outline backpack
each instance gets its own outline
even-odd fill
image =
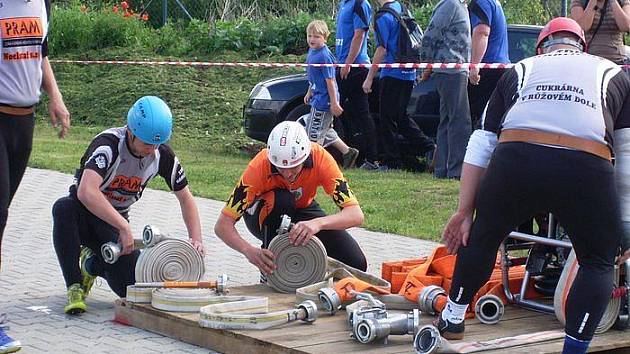
[[[376,13],[373,24],[374,30],[379,39],[379,43],[385,43],[379,33],[377,21],[381,16],[387,13],[391,14],[399,24],[399,33],[397,50],[395,54],[396,61],[400,63],[421,63],[420,55],[423,33],[422,29],[417,23],[410,11],[401,3],[401,13],[399,14],[386,3]]]

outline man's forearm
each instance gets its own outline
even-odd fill
[[[59,100],[63,98],[57,84],[52,68],[49,61],[48,57],[45,57],[42,62],[42,88],[47,94],[51,100]]]
[[[459,212],[472,213],[475,208],[475,200],[478,189],[487,169],[470,164],[464,162],[463,165],[460,183],[460,188],[458,210]]]
[[[364,215],[359,205],[353,205],[342,208],[338,213],[317,218],[321,230],[342,230],[359,226],[363,223]]]
[[[189,238],[193,239],[193,240],[202,242],[202,236],[200,219],[198,209],[193,197],[187,186],[185,189],[175,193],[178,198],[183,219],[187,229]]]
[[[122,230],[123,228],[128,227],[128,222],[111,204],[105,197],[99,189],[93,190],[87,188],[78,193],[78,197],[82,204],[94,215],[118,230]]]
[[[380,46],[376,49],[372,62],[373,66],[371,66],[367,76],[368,79],[372,80],[378,70],[378,66],[374,66],[380,64],[385,56],[386,52],[385,48],[381,46]]]
[[[226,245],[240,253],[244,255],[248,248],[253,247],[244,239],[243,239],[236,229],[234,225],[235,225],[235,220],[221,213],[215,225],[214,229],[215,233]]]
[[[353,38],[350,47],[348,55],[345,61],[345,64],[353,64],[360,51],[365,35],[365,30],[357,29],[359,30],[355,30]]]
[[[480,27],[485,25],[478,25],[473,31],[472,40],[471,63],[480,63],[484,56],[487,49],[488,44],[489,34],[484,29],[480,29]]]

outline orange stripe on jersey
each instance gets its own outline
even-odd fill
[[[19,18],[14,18],[0,19],[0,36],[3,40],[24,38],[43,37],[43,29],[41,19],[37,17],[23,17]]]
[[[267,192],[276,189],[287,189],[293,194],[297,208],[305,208],[312,203],[317,193],[317,188],[321,186],[327,194],[331,196],[336,205],[341,208],[352,205],[357,205],[358,201],[349,187],[346,180],[334,159],[326,150],[313,142],[310,158],[312,165],[305,163],[303,168],[295,182],[290,183],[279,174],[272,172],[272,166],[268,159],[266,149],[257,154],[248,165],[223,209],[223,213],[236,219],[240,218],[245,210],[258,198]]]

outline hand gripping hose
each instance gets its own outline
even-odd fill
[[[489,340],[472,342],[463,342],[451,343],[440,335],[439,331],[434,325],[426,325],[419,330],[414,339],[414,348],[417,354],[450,353],[469,353],[508,348],[523,345],[537,343],[559,339],[565,336],[564,331],[546,331],[530,333],[511,337],[506,337]]]
[[[200,280],[205,271],[203,260],[201,256],[189,242],[179,239],[164,239],[151,247],[146,248],[140,255],[136,265],[135,276],[136,282],[142,283],[149,282],[182,281],[192,281],[196,282]]]
[[[579,267],[574,250],[571,251],[566,261],[554,294],[554,310],[558,321],[565,325],[566,321],[565,312],[566,301]],[[620,312],[622,297],[611,297],[607,307],[595,331],[597,334],[605,332],[615,324]],[[615,265],[614,274],[614,288],[618,287],[620,278],[620,273],[619,268]]]
[[[295,246],[290,244],[287,232],[278,235],[271,241],[268,248],[275,255],[277,268],[272,274],[267,277],[267,284],[276,291],[283,293],[293,293],[299,288],[323,281],[326,277],[327,263],[327,256],[325,248],[319,239],[313,237],[305,246]]]
[[[310,324],[316,320],[317,312],[317,307],[314,302],[308,300],[301,303],[294,309],[290,309],[270,312],[268,312],[268,299],[264,297],[222,296],[220,302],[202,307],[200,310],[200,318],[199,323],[201,327],[217,329],[235,329],[240,330],[244,329],[259,330],[266,329],[282,325],[299,320]]]

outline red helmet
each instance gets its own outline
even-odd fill
[[[543,28],[540,33],[537,40],[536,47],[536,53],[541,54],[542,52],[541,47],[548,37],[556,33],[561,32],[568,32],[573,34],[579,37],[581,43],[575,43],[579,45],[585,53],[587,51],[585,38],[583,30],[577,22],[570,18],[564,17],[557,17],[548,22]]]

